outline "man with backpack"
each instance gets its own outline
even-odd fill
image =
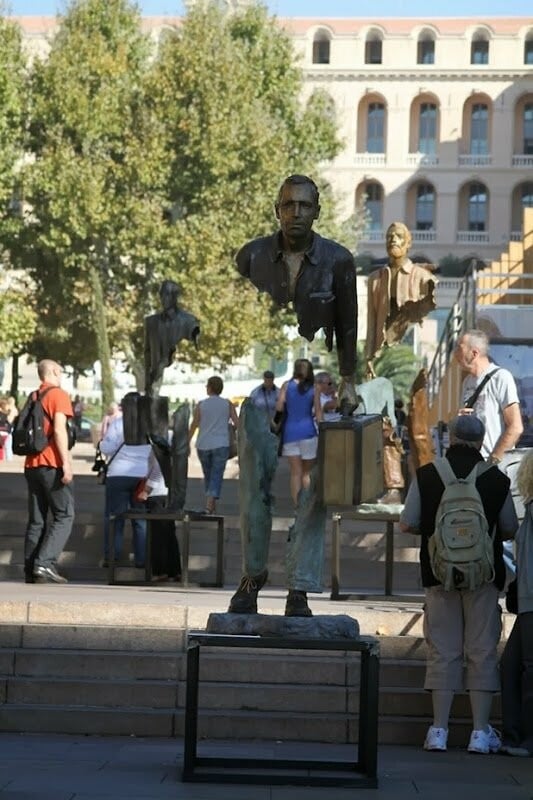
[[[457,416],[449,423],[450,445],[445,458],[419,468],[409,490],[400,520],[400,530],[419,534],[421,538],[420,552],[421,576],[425,592],[424,631],[427,647],[425,689],[432,691],[433,719],[424,743],[426,750],[443,751],[447,749],[449,715],[454,693],[463,689],[463,660],[466,664],[465,688],[469,695],[474,724],[467,751],[484,754],[497,752],[501,745],[500,737],[489,724],[493,693],[498,691],[500,686],[497,662],[497,647],[501,633],[501,614],[497,598],[504,585],[503,540],[513,538],[518,522],[509,490],[510,480],[495,466],[485,463],[480,452],[486,428],[476,416]]]
[[[72,488],[73,473],[69,447],[68,420],[73,417],[72,405],[68,394],[60,388],[62,371],[59,364],[48,358],[38,363],[38,374],[41,382],[39,388],[30,395],[15,424],[14,445],[19,442],[19,453],[26,453],[24,471],[29,493],[29,516],[25,538],[25,579],[27,583],[67,583],[66,579],[58,573],[56,566],[59,557],[71,533],[74,517],[74,500]],[[46,521],[50,512],[52,521]]]

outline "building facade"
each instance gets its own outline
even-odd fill
[[[340,214],[345,218],[365,207],[368,221],[358,250],[374,257],[384,256],[384,231],[391,220],[404,220],[413,233],[413,253],[435,263],[449,254],[460,258],[476,257],[486,261],[496,258],[509,241],[520,237],[523,206],[533,206],[533,17],[529,18],[455,19],[282,19],[278,20],[291,36],[305,76],[304,102],[316,88],[328,92],[343,144],[342,153],[324,170],[338,197]],[[29,49],[43,55],[57,21],[50,18],[19,18]],[[157,40],[168,27],[180,23],[178,18],[153,17],[143,19],[144,28]]]

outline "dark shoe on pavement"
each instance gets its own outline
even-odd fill
[[[285,612],[285,616],[291,616],[308,617],[312,616],[312,612],[307,603],[307,596],[305,591],[293,590],[289,590],[286,602]]]
[[[34,567],[33,576],[35,583],[68,583],[67,579],[59,574],[53,565],[49,567],[39,566]]]
[[[228,613],[257,614],[257,597],[259,590],[265,585],[269,571],[265,570],[256,577],[243,576],[236,592],[231,599]]]

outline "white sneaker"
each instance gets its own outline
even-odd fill
[[[488,733],[482,730],[473,730],[470,739],[468,747],[468,752],[481,754],[496,753],[501,749],[501,738],[498,732],[489,725]]]
[[[506,746],[502,745],[500,752],[511,756],[518,757],[529,757],[530,753],[528,749],[520,746]]]
[[[430,751],[446,751],[447,749],[448,729],[430,726],[426,735],[424,743],[424,749]]]

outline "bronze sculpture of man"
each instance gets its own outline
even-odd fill
[[[410,325],[414,323],[421,323],[424,317],[436,307],[435,298],[436,279],[426,266],[413,263],[407,256],[412,240],[411,234],[406,225],[400,222],[393,222],[388,228],[386,234],[386,244],[389,263],[371,273],[368,279],[368,299],[367,332],[365,354],[367,361],[367,375],[374,377],[373,362],[385,346],[389,346],[400,342]]]
[[[172,364],[177,344],[184,339],[192,341],[197,345],[200,329],[199,321],[195,316],[185,311],[178,306],[179,285],[171,280],[163,280],[159,291],[163,311],[145,317],[145,391],[147,395],[155,396],[159,394],[165,368]]]
[[[336,242],[324,238],[312,230],[313,224],[320,214],[319,191],[312,178],[293,174],[282,183],[275,206],[275,212],[281,229],[273,235],[252,240],[243,246],[237,255],[237,268],[241,275],[250,279],[259,291],[266,291],[278,306],[285,307],[292,303],[297,316],[299,333],[311,342],[321,327],[325,332],[327,349],[331,351],[335,336],[341,384],[338,398],[346,413],[351,413],[357,404],[355,390],[356,347],[357,335],[357,302],[355,268],[352,253]]]
[[[245,244],[236,256],[238,271],[255,285],[257,289],[268,293],[276,305],[283,307],[292,303],[297,317],[300,334],[310,341],[321,328],[325,330],[327,348],[331,351],[335,337],[342,384],[339,397],[343,414],[349,414],[356,408],[355,380],[357,325],[357,304],[355,266],[352,254],[339,244],[314,232],[313,225],[320,212],[318,187],[309,177],[293,174],[282,183],[275,206],[275,212],[281,229],[273,235],[259,238]],[[240,484],[240,522],[243,563],[243,575],[239,586],[230,603],[229,612],[251,614],[257,612],[257,595],[269,576],[266,568],[272,521],[272,499],[270,489],[277,459],[277,443],[263,416],[249,400],[244,402],[239,426]],[[298,494],[295,523],[289,527],[286,561],[288,595],[285,616],[308,616],[312,614],[307,604],[307,591],[322,592],[322,573],[326,519],[326,508],[317,494],[316,470],[312,470],[310,487],[303,487]]]

